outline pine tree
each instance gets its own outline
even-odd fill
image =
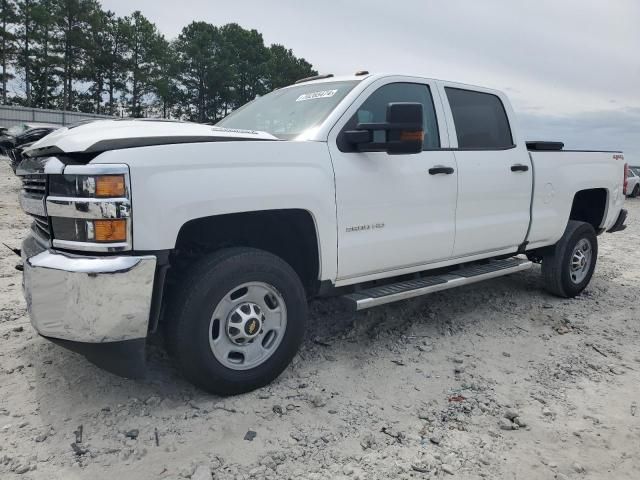
[[[32,78],[34,66],[33,61],[35,57],[33,50],[35,42],[35,33],[36,25],[34,16],[36,5],[36,0],[22,0],[17,2],[17,23],[16,34],[18,45],[16,60],[16,66],[24,83],[24,89],[25,93],[24,104],[28,106],[32,106]]]
[[[55,26],[54,8],[55,0],[40,0],[34,7],[33,12],[35,27],[33,33],[34,45],[32,49],[34,56],[32,61],[33,71],[31,79],[32,101],[33,106],[44,108],[50,108],[52,102],[55,98],[58,85],[60,72],[58,67],[60,63],[58,38]]]
[[[88,24],[88,17],[97,5],[96,0],[56,0],[55,16],[60,35],[62,62],[62,89],[63,109],[73,110],[75,103],[74,82],[80,79],[83,59],[83,50],[86,49]]]
[[[269,49],[269,58],[266,63],[266,72],[265,85],[268,90],[271,90],[284,87],[293,83],[297,80],[318,74],[304,58],[296,58],[292,50],[278,44],[273,44]]]
[[[137,10],[132,16],[125,19],[127,34],[125,38],[129,53],[128,63],[129,75],[128,82],[130,86],[130,108],[132,117],[143,117],[142,103],[144,96],[151,92],[153,88],[153,76],[157,69],[158,59],[161,37],[155,26]]]
[[[177,78],[179,69],[177,52],[176,52],[173,44],[162,38],[158,44],[157,72],[154,76],[153,83],[153,92],[157,98],[159,106],[162,112],[162,118],[169,118],[175,105],[179,103],[183,96],[178,85]]]
[[[112,12],[108,12],[104,35],[105,45],[105,53],[106,57],[105,62],[108,100],[106,105],[109,115],[114,115],[116,112],[116,94],[125,90],[126,86],[127,69],[127,63],[125,59],[125,55],[127,50],[126,39],[126,24],[124,20],[115,16]]]
[[[13,101],[30,106],[115,114],[119,99],[125,101],[130,115],[136,117],[159,111],[163,117],[183,117],[202,122],[213,122],[257,96],[291,83],[298,78],[315,74],[312,66],[282,45],[265,46],[262,36],[258,31],[245,29],[235,23],[219,27],[203,22],[194,22],[184,28],[176,40],[168,41],[158,32],[157,27],[138,11],[123,19],[103,9],[98,0],[0,0],[0,37],[2,72],[2,103]],[[24,93],[8,98],[8,91],[14,84],[14,72],[24,87]]]
[[[246,30],[237,24],[233,23],[222,27],[221,32],[225,53],[229,60],[232,73],[233,107],[236,108],[248,102],[257,96],[262,95],[267,91],[264,81],[266,63],[269,57],[268,50],[265,46],[261,34],[255,30]]]
[[[16,37],[14,33],[15,23],[17,21],[16,8],[15,4],[13,0],[0,0],[0,20],[1,24],[0,29],[0,43],[1,49],[0,54],[2,66],[2,103],[7,105],[7,83],[14,77],[8,70],[9,66],[14,60],[16,52]]]
[[[205,22],[193,22],[184,28],[173,46],[178,53],[180,74],[180,81],[183,88],[188,105],[184,105],[190,113],[189,118],[203,123],[208,120],[207,110],[210,105],[210,97],[218,91],[220,85],[216,85],[217,75],[216,69],[220,66],[219,58],[221,47],[220,32],[218,28]]]

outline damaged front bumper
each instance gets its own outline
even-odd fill
[[[145,347],[149,324],[157,259],[154,255],[134,256],[97,256],[75,255],[47,248],[42,245],[31,235],[22,244],[23,273],[23,289],[32,325],[39,334],[58,344],[82,354],[101,368],[126,377],[141,377],[145,370]]]

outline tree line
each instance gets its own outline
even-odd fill
[[[245,29],[234,23],[219,26],[195,21],[184,27],[176,39],[167,39],[139,10],[124,18],[104,10],[98,0],[0,0],[0,59],[2,71],[0,99],[3,104],[68,110],[111,115],[125,114],[132,117],[155,116],[166,118],[180,118],[203,122],[213,122],[257,96],[291,83],[300,78],[317,74],[305,59],[296,57],[292,50],[278,44],[266,46],[259,31]]]

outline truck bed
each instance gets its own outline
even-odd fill
[[[587,190],[580,194],[597,196],[602,195],[606,196],[606,211],[601,214],[600,231],[608,230],[614,224],[617,216],[624,203],[623,184],[625,162],[623,154],[617,151],[553,150],[549,142],[535,142],[534,149],[528,148],[534,172],[531,225],[528,240],[530,248],[556,242],[562,235],[572,208],[574,197],[573,192]]]

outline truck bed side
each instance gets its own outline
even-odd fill
[[[604,211],[595,222],[594,227],[598,231],[606,230],[614,224],[624,202],[623,188],[624,166],[624,156],[619,152],[557,151],[529,151],[534,171],[531,225],[528,240],[528,248],[536,248],[556,243],[562,235],[569,220],[577,193],[591,191],[594,195],[585,192],[578,197],[586,205],[580,205],[582,209],[599,209]],[[597,204],[596,198],[604,196],[604,209]]]

